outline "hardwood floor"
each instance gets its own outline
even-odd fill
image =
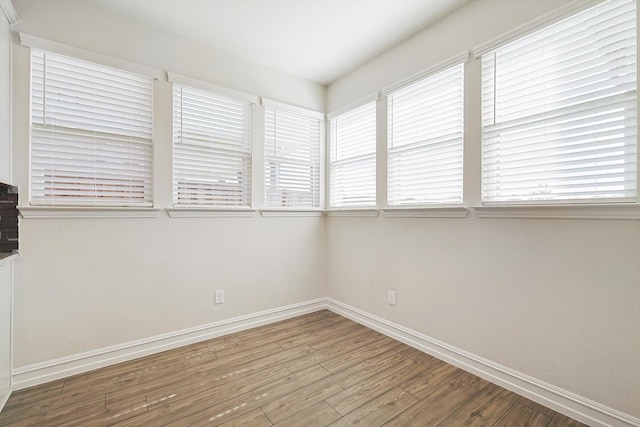
[[[331,312],[325,310],[272,324],[15,392],[0,415],[0,426],[191,426],[208,425],[257,427],[262,426],[448,426],[518,426],[551,427],[584,425],[562,415]]]

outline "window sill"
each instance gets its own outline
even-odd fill
[[[53,207],[45,206],[18,206],[18,210],[24,219],[59,219],[82,218],[156,218],[160,209],[152,208],[120,207],[67,207],[57,206]]]
[[[328,210],[327,213],[328,216],[341,217],[377,217],[379,213],[377,209],[373,208],[363,208],[359,209],[338,209]]]
[[[385,217],[392,218],[467,218],[470,209],[461,205],[459,206],[443,206],[399,207],[395,207],[382,209]]]
[[[254,217],[257,210],[246,208],[188,208],[168,208],[167,211],[168,215],[173,218],[201,218],[224,217],[238,217],[247,218]]]
[[[627,220],[640,220],[640,204],[634,203],[632,204],[603,204],[549,205],[516,205],[482,206],[474,206],[473,209],[477,217],[482,218],[519,218],[542,219],[604,219]]]
[[[260,212],[263,217],[320,217],[324,215],[324,211],[320,209],[297,209],[277,208],[267,209],[261,209]]]

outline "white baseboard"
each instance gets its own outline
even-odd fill
[[[326,298],[326,308],[334,312],[393,338],[487,380],[572,418],[594,427],[640,427],[640,419],[598,403],[493,362],[407,328],[338,301]]]
[[[9,387],[5,395],[0,398],[0,412],[2,411],[8,400],[12,392],[12,388],[10,387]]]
[[[321,298],[304,302],[228,319],[196,327],[104,348],[18,368],[13,370],[13,390],[18,390],[89,371],[202,341],[286,319],[326,308],[325,299]]]
[[[458,367],[561,413],[594,427],[640,427],[640,419],[634,417],[498,364],[359,309],[329,298],[318,299],[215,322],[210,324],[113,346],[15,369],[13,373],[13,390],[17,390],[164,351],[323,309],[328,309]],[[5,402],[0,402],[1,409]]]

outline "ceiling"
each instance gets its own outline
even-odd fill
[[[460,6],[469,0],[84,0],[86,2],[136,21],[198,42],[215,48],[323,85],[331,83]]]

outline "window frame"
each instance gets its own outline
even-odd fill
[[[176,178],[175,140],[177,132],[172,128],[172,161],[171,165],[172,175],[172,199],[171,207],[167,209],[169,216],[177,218],[202,217],[252,217],[257,210],[253,207],[255,190],[253,184],[255,156],[254,150],[255,138],[254,120],[255,106],[259,101],[258,97],[250,94],[172,73],[168,73],[168,82],[172,84],[172,100],[175,100],[175,88],[182,88],[202,92],[211,97],[222,101],[227,100],[232,103],[245,104],[248,114],[247,123],[243,124],[248,130],[249,151],[248,160],[249,175],[246,179],[249,190],[246,196],[249,202],[245,205],[205,204],[181,204],[175,202],[178,195],[175,182]],[[175,114],[175,106],[172,101],[172,122],[175,126],[176,119]]]
[[[377,216],[377,204],[379,201],[377,196],[378,186],[378,177],[379,171],[377,166],[378,154],[378,108],[379,94],[377,93],[366,97],[344,107],[327,114],[327,158],[327,178],[328,182],[327,189],[327,206],[329,211],[343,211],[344,215],[371,216],[371,212],[375,211]],[[359,109],[370,106],[372,103],[374,111],[374,127],[373,161],[374,165],[373,169],[374,173],[373,188],[373,203],[367,204],[333,205],[332,189],[334,180],[333,167],[336,162],[332,161],[333,151],[333,134],[332,130],[334,121],[346,116]],[[338,215],[337,213],[329,214],[332,216]],[[370,157],[371,153],[365,155]]]
[[[265,98],[261,98],[265,121],[263,129],[263,146],[264,154],[263,162],[264,170],[262,176],[264,180],[264,206],[261,210],[262,216],[308,216],[313,212],[321,214],[324,209],[324,179],[325,175],[324,168],[324,150],[325,130],[326,122],[324,113]],[[269,188],[267,180],[268,171],[267,136],[267,109],[273,109],[276,115],[279,111],[284,114],[294,115],[298,120],[314,120],[318,121],[318,135],[316,148],[310,147],[310,149],[317,149],[317,165],[315,166],[317,175],[316,188],[315,194],[310,197],[316,200],[315,206],[287,205],[268,206],[267,192]],[[309,167],[314,167],[310,161]],[[284,162],[288,161],[285,157]]]
[[[393,210],[398,215],[402,212],[410,213],[417,216],[417,209],[427,209],[457,207],[463,206],[464,200],[464,157],[465,135],[464,131],[465,115],[465,65],[469,58],[469,52],[465,51],[453,57],[410,77],[383,90],[383,94],[387,105],[386,112],[386,166],[387,170],[386,195],[386,204],[385,215],[394,216]],[[391,203],[392,178],[391,171],[392,151],[391,142],[392,138],[391,131],[392,124],[391,120],[393,112],[390,107],[390,103],[393,96],[404,90],[414,88],[432,78],[436,78],[448,72],[454,72],[456,67],[460,67],[460,78],[461,88],[459,111],[460,151],[459,165],[460,175],[459,201],[436,200],[432,202],[426,201],[421,201],[414,203]],[[431,138],[430,134],[428,139],[424,140],[417,149],[423,148],[430,145],[427,141]],[[427,216],[431,214],[423,213],[419,215]],[[403,185],[400,181],[396,186]],[[447,210],[441,210],[442,214]]]
[[[154,207],[154,157],[154,78],[153,73],[141,73],[138,66],[127,67],[127,63],[95,55],[82,55],[82,51],[71,49],[67,52],[63,45],[29,38],[21,34],[21,42],[30,49],[30,98],[29,121],[29,205],[30,211],[63,212],[83,212],[104,210],[106,216],[119,216],[128,209],[134,217],[136,212],[148,210]],[[114,201],[104,201],[101,196],[65,193],[48,196],[34,191],[34,145],[44,150],[48,139],[57,144],[72,136],[78,139],[65,145],[70,150],[64,166],[69,166],[68,173],[89,174],[96,172],[105,177],[111,175],[108,170],[113,170],[106,161],[101,167],[90,168],[88,164],[92,157],[88,157],[92,150],[83,143],[89,138],[94,139],[94,159],[122,159],[117,162],[120,166],[116,171],[124,171],[126,161],[134,163],[134,155],[128,158],[122,154],[128,149],[143,150],[136,154],[145,165],[141,167],[139,172],[129,175],[117,175],[118,181],[139,180],[143,187],[139,202],[116,197]],[[89,79],[94,75],[112,76],[104,79],[111,84],[107,87],[111,95],[123,91],[126,84],[140,81],[140,90],[147,86],[141,94],[147,98],[147,109],[134,110],[140,114],[142,127],[131,125],[129,131],[115,132],[105,127],[124,122],[112,121],[112,117],[123,109],[129,108],[138,101],[129,100],[131,105],[111,104],[115,107],[93,102],[102,102],[100,92],[105,92],[92,82],[86,86],[96,93],[84,91],[77,84],[62,95],[58,94],[49,103],[46,96],[48,84],[46,61],[60,61],[59,70],[68,69],[66,79],[72,80],[71,74],[80,72]],[[78,102],[91,102],[95,109],[107,106],[102,117],[96,120],[71,114],[69,124],[60,121],[64,114],[78,109]],[[33,66],[36,56],[41,57],[42,69],[38,78],[42,82],[39,86],[43,92],[41,102],[34,102],[34,71]],[[55,138],[42,136],[43,140],[35,144],[36,133],[44,135],[49,131],[61,134]],[[53,117],[46,114],[49,108],[57,108],[58,113]],[[35,115],[38,110],[42,115],[38,121]],[[97,180],[95,184],[97,188],[104,184]],[[116,186],[110,191],[120,191],[120,187]],[[77,99],[79,93],[84,93],[83,97]],[[72,101],[64,101],[63,95]],[[72,187],[78,183],[68,182]],[[63,197],[71,197],[67,202]]]
[[[640,198],[637,187],[640,180],[640,153],[636,135],[636,194],[634,198],[611,198],[605,197],[561,198],[506,200],[487,200],[485,196],[484,171],[485,166],[484,129],[483,125],[483,147],[481,151],[481,204],[473,207],[479,217],[500,217],[504,214],[510,217],[553,217],[557,211],[560,218],[592,218],[594,213],[584,213],[585,209],[596,205],[599,217],[608,210],[614,219],[620,217],[620,206],[627,205],[638,205]],[[605,3],[578,4],[572,3],[559,8],[526,24],[474,48],[473,52],[474,58],[482,61],[483,56],[491,53],[505,46],[526,38],[540,31],[553,26],[564,20]],[[510,213],[500,212],[503,207],[509,209]],[[544,209],[557,205],[558,209]],[[636,50],[637,48],[637,21],[636,23]],[[638,98],[636,94],[636,115]],[[632,212],[628,209],[623,209],[624,212]],[[485,101],[481,98],[481,103]],[[595,208],[590,211],[595,212]]]

